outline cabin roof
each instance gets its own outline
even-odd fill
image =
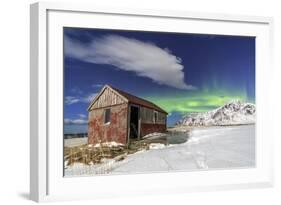
[[[121,95],[126,98],[129,102],[130,103],[143,106],[146,107],[162,112],[168,114],[167,112],[155,104],[149,101],[133,95],[128,93],[112,87],[113,86],[109,86],[116,91]]]
[[[112,89],[113,90],[126,99],[127,99],[128,103],[134,104],[153,109],[163,113],[168,114],[167,112],[155,104],[149,101],[133,95],[126,92],[113,87],[108,85],[105,85],[97,97],[97,98],[94,99],[89,107],[88,111],[90,109],[99,96],[101,95],[106,88]]]

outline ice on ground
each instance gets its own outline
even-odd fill
[[[163,137],[164,137],[168,134],[164,133],[161,133],[155,132],[153,133],[149,133],[151,134],[146,135],[143,137],[141,138],[146,139],[157,139]]]
[[[247,125],[243,126],[215,127],[195,128],[189,133],[189,137],[186,143],[169,145],[160,149],[151,149],[147,151],[140,152],[130,155],[123,161],[116,161],[109,166],[110,168],[106,169],[106,173],[115,174],[126,174],[154,172],[177,171],[187,171],[207,169],[224,169],[248,167],[255,167],[255,125]],[[76,170],[76,175],[71,167],[65,170],[65,176],[80,175],[93,175],[101,172],[85,171],[87,169],[95,170],[97,165],[89,166],[85,165]],[[79,172],[84,172],[80,174]]]

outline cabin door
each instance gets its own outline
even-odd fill
[[[139,121],[139,108],[140,107],[131,105],[130,108],[130,124],[129,122],[130,128],[130,139],[139,139],[140,128]]]

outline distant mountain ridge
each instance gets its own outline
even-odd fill
[[[234,100],[214,110],[206,112],[200,113],[191,113],[185,116],[175,124],[177,125],[196,126],[212,126],[233,125],[250,124],[254,124],[255,122],[256,112],[256,108],[254,104],[250,103],[245,103],[238,100]]]

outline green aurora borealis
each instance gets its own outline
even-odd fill
[[[178,112],[178,113],[201,112],[205,112],[216,108],[223,105],[228,102],[234,100],[239,100],[247,102],[254,102],[254,100],[248,98],[246,92],[241,92],[215,91],[209,92],[211,91],[195,91],[191,92],[188,92],[180,94],[173,94],[161,96],[145,97],[149,100],[153,102],[162,108],[169,113]]]

